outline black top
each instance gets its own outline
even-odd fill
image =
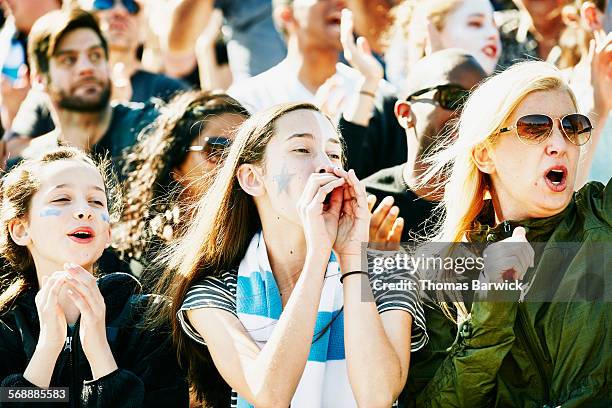
[[[100,140],[92,148],[91,153],[95,156],[103,156],[108,155],[112,162],[114,170],[121,180],[123,177],[123,153],[125,149],[132,146],[136,143],[138,135],[142,129],[154,121],[159,113],[156,105],[149,103],[131,103],[127,104],[117,104],[112,106],[112,113],[111,122],[107,130]],[[25,157],[37,154],[51,146],[47,147],[45,141],[45,145],[33,146],[24,151],[24,157],[15,157],[7,161],[7,168],[9,169],[17,164]],[[42,139],[31,142],[34,144]]]
[[[152,98],[158,98],[167,102],[177,93],[188,89],[188,85],[184,82],[159,73],[154,73],[142,70],[138,70],[131,76],[131,84],[133,92],[131,102],[145,102]]]
[[[48,108],[46,95],[42,92],[30,91],[22,103],[18,112],[12,124],[12,128],[7,135],[8,139],[17,136],[24,136],[35,137],[43,135],[52,131],[55,127]],[[152,98],[158,98],[166,102],[177,93],[188,89],[187,84],[182,81],[168,77],[162,74],[148,72],[142,70],[138,70],[131,76],[132,96],[131,102],[147,102]]]
[[[118,175],[122,176],[123,157],[122,154],[126,148],[131,147],[136,143],[138,135],[142,129],[153,122],[159,113],[155,105],[149,103],[145,104],[139,103],[132,103],[128,104],[118,104],[113,106],[112,118],[109,127],[103,137],[92,147],[92,154],[109,154]]]
[[[347,168],[354,170],[358,178],[362,179],[371,175],[382,169],[405,163],[407,156],[407,143],[405,130],[399,124],[394,113],[394,107],[398,97],[380,88],[376,99],[373,114],[367,127],[361,126],[347,121],[342,117],[339,122],[339,127],[346,146]]]
[[[432,201],[428,201],[416,195],[405,183],[403,177],[403,172],[405,164],[384,169],[370,176],[363,180],[367,191],[377,197],[376,206],[387,196],[392,196],[394,199],[394,205],[400,209],[399,215],[404,219],[404,226],[402,234],[402,242],[414,240],[415,236],[430,235],[435,221],[433,214],[434,209],[438,203]]]
[[[156,331],[140,328],[145,308],[150,298],[139,294],[139,285],[135,278],[123,273],[115,273],[99,278],[98,284],[106,305],[106,333],[108,342],[118,367],[115,371],[96,380],[92,380],[91,370],[79,340],[79,320],[68,334],[65,348],[59,354],[50,383],[50,387],[69,387],[70,402],[62,404],[34,404],[41,407],[53,406],[88,407],[153,407],[188,406],[189,397],[187,382],[177,363],[176,354],[166,329]],[[35,303],[36,289],[30,289],[18,297],[14,305],[0,317],[0,387],[35,387],[22,376],[32,357],[40,334],[39,319]],[[33,404],[11,402],[7,407],[27,407]],[[5,407],[4,402],[0,401],[0,407]]]

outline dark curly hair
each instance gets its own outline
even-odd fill
[[[21,293],[30,288],[36,288],[38,284],[33,259],[28,249],[15,243],[9,234],[9,225],[12,221],[26,216],[29,210],[32,198],[40,186],[40,174],[44,171],[45,165],[62,160],[78,160],[97,168],[102,176],[106,191],[109,213],[112,222],[117,220],[120,213],[121,200],[119,194],[117,179],[111,169],[111,162],[106,158],[95,161],[86,153],[74,147],[63,146],[44,153],[39,156],[24,160],[4,175],[0,182],[0,195],[1,199],[0,216],[0,254],[3,264],[0,273],[0,313],[6,309]]]
[[[120,222],[113,231],[115,239],[114,246],[124,258],[146,261],[147,253],[155,241],[165,243],[178,234],[177,229],[181,228],[180,215],[183,210],[176,199],[182,190],[181,185],[172,177],[172,171],[186,159],[187,149],[206,126],[207,121],[219,115],[229,113],[241,115],[246,118],[250,115],[240,103],[226,94],[219,92],[189,91],[176,96],[165,106],[161,108],[161,114],[152,125],[141,132],[138,142],[127,155],[124,171],[128,175],[124,185],[125,196],[124,207]]]

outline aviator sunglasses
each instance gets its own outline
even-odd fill
[[[407,101],[432,102],[437,105],[446,110],[453,110],[460,109],[469,95],[469,91],[459,85],[453,84],[446,84],[423,89],[413,93],[406,98]],[[436,91],[432,99],[417,98],[417,97],[433,90],[437,90]]]
[[[225,149],[231,145],[232,140],[228,138],[221,136],[211,136],[205,138],[203,145],[194,145],[190,146],[185,150],[188,152],[197,152],[202,153],[206,160],[214,163],[218,163]]]
[[[507,132],[516,129],[519,140],[526,144],[533,145],[539,144],[549,137],[552,132],[555,120],[547,115],[543,114],[531,114],[519,117],[514,125],[500,129],[498,133]],[[566,115],[559,119],[559,127],[561,131],[569,141],[578,146],[584,145],[590,138],[593,127],[588,117],[581,114],[575,113]]]
[[[94,10],[105,10],[113,8],[115,2],[120,0],[94,0],[93,5]],[[130,14],[134,15],[139,13],[141,6],[134,0],[121,0],[122,4]]]

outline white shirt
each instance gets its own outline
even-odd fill
[[[302,102],[309,102],[321,107],[325,103],[325,111],[333,116],[337,115],[358,95],[363,79],[362,75],[354,69],[342,63],[336,63],[336,73],[321,86],[315,94],[309,91],[298,79],[297,70],[292,68],[287,59],[283,59],[279,64],[260,74],[233,84],[228,90],[228,94],[236,99],[253,114],[270,107],[281,103]]]

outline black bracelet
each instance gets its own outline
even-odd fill
[[[350,275],[357,274],[365,274],[367,277],[368,273],[369,272],[361,271],[352,271],[344,274],[340,277],[340,283],[343,283],[343,279],[348,276]]]

